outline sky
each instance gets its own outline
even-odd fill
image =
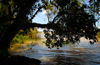
[[[48,20],[46,14],[45,16],[46,12],[44,9],[43,11],[38,13],[32,21],[35,23],[46,24],[48,23]],[[38,31],[42,32],[44,29],[42,28],[38,28]]]
[[[38,13],[32,21],[35,23],[47,24],[48,19],[47,18],[45,14],[46,14],[46,13],[45,9],[44,11]]]
[[[38,13],[32,21],[35,23],[46,24],[48,23],[48,20],[46,14],[45,16],[46,12],[44,9],[43,11]],[[100,28],[100,19],[96,24],[97,27]],[[38,31],[42,32],[44,29],[42,28],[38,28]],[[88,0],[85,0],[85,3],[88,4]]]

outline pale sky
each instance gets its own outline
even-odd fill
[[[47,24],[48,20],[45,14],[46,14],[46,13],[45,9],[43,12],[39,12],[32,21],[36,23]]]
[[[46,14],[46,13],[45,9],[44,11],[38,13],[32,21],[36,23],[45,24],[49,23],[48,22],[48,20],[45,14]],[[42,32],[44,29],[42,28],[38,28],[38,31]]]

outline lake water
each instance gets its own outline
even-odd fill
[[[50,49],[45,46],[45,44],[41,43],[37,44],[30,49],[26,51],[20,52],[13,52],[10,54],[14,55],[18,55],[25,56],[30,58],[34,58],[38,59],[42,61],[41,65],[100,65],[100,43],[90,44],[88,40],[86,40],[83,38],[81,38],[81,42],[78,44],[73,44],[63,45],[63,47],[58,50],[59,49],[54,48]],[[42,35],[43,37],[43,34],[38,35],[40,36]]]

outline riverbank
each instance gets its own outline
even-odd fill
[[[100,38],[96,38],[98,39],[98,42],[100,42]]]
[[[82,41],[78,44],[68,44],[62,45],[64,46],[59,49],[59,50],[55,48],[49,49],[49,48],[44,45],[46,44],[36,44],[36,45],[32,47],[32,49],[22,52],[14,53],[11,54],[13,55],[17,55],[24,56],[29,58],[33,58],[37,59],[41,61],[41,65],[67,65],[65,64],[70,65],[74,65],[72,64],[77,65],[100,65],[100,50],[99,52],[100,48],[100,44],[99,43],[91,44],[88,42],[90,41]],[[84,38],[82,39],[84,40]]]
[[[29,58],[24,56],[16,55],[18,56],[14,55],[14,56],[10,53],[17,53],[25,51],[30,49],[36,44],[40,43],[41,40],[39,39],[37,40],[26,40],[25,43],[11,43],[10,45],[10,49],[9,47],[8,51],[10,55],[6,56],[0,56],[0,65],[40,65],[41,61],[33,58]]]
[[[12,43],[10,44],[10,48],[7,50],[10,52],[20,52],[25,51],[31,49],[31,46],[35,46],[34,45],[42,42],[41,41],[40,39],[36,40],[26,40],[25,43]]]

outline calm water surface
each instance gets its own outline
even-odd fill
[[[29,50],[21,52],[13,52],[10,54],[14,55],[18,55],[25,56],[30,58],[34,58],[38,59],[42,61],[41,65],[100,65],[100,43],[90,44],[89,41],[82,38],[82,42],[81,40],[80,44],[73,44],[73,45],[71,44],[67,45],[63,45],[63,47],[59,49],[59,50],[55,48],[49,49],[45,46],[46,45],[42,43],[38,44],[37,44],[34,46]]]

